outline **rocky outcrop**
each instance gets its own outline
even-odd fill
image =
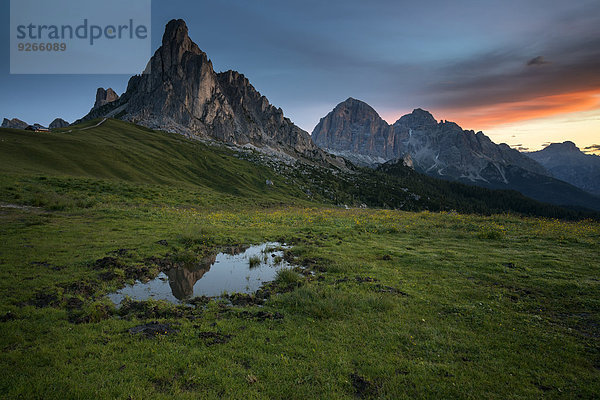
[[[316,144],[327,151],[343,156],[358,164],[378,164],[397,157],[397,152],[393,128],[384,121],[374,109],[364,102],[353,98],[349,98],[343,102],[337,105],[328,115],[321,119],[312,133],[312,139]]]
[[[488,137],[481,132],[464,130],[455,123],[446,121],[437,122],[429,112],[418,109],[403,117],[393,124],[396,143],[400,143],[398,158],[404,154],[410,154],[416,169],[427,174],[454,179],[476,182],[478,181],[487,182],[495,181],[507,183],[506,168],[511,165],[539,174],[547,174],[546,170],[537,163],[505,144],[497,145]]]
[[[414,169],[414,163],[410,154],[406,154],[402,159],[402,162],[403,166],[413,169]]]
[[[309,134],[298,127],[285,117],[282,110],[271,105],[267,99],[258,92],[242,74],[232,71],[216,73],[207,55],[189,38],[187,26],[183,20],[172,20],[167,24],[161,45],[149,62],[143,75],[131,77],[126,91],[120,99],[92,110],[84,119],[103,117],[119,118],[155,129],[159,129],[183,134],[189,137],[209,138],[238,145],[253,145],[313,159],[332,159],[312,142]]]
[[[466,131],[453,122],[443,121],[439,122],[427,111],[417,108],[411,113],[403,116],[392,125],[387,124],[367,103],[350,98],[334,108],[315,128],[312,135],[315,143],[324,149],[349,158],[353,161],[365,164],[380,163],[395,159],[405,159],[408,154],[411,163],[417,171],[450,179],[487,182],[496,181],[507,183],[506,167],[512,165],[539,174],[547,174],[546,170],[539,164],[506,145],[497,145],[481,132]]]
[[[571,141],[567,141],[562,143],[553,143],[542,150],[525,154],[529,157],[542,165],[556,178],[564,181],[598,196],[600,196],[600,156],[585,154]]]
[[[397,166],[409,166],[419,172],[440,178],[468,183],[493,189],[514,190],[539,201],[560,205],[566,205],[598,210],[600,206],[600,198],[568,183],[555,178],[547,171],[554,165],[542,162],[534,153],[531,158],[504,144],[497,145],[481,132],[464,130],[454,122],[438,121],[427,111],[418,109],[402,117],[392,125],[385,123],[373,109],[366,104],[354,99],[349,99],[339,105],[319,122],[313,133],[314,141],[323,148],[364,164],[380,164],[379,171],[400,171]],[[583,172],[576,173],[574,169],[569,179],[576,183],[574,176],[584,176]],[[564,173],[565,167],[556,166]],[[572,155],[578,153],[572,151],[574,146],[570,146]],[[558,172],[554,172],[556,177],[560,176]]]
[[[55,129],[67,127],[70,125],[68,122],[60,118],[57,118],[51,122],[49,126],[50,129]]]
[[[20,129],[24,130],[25,129],[29,126],[29,124],[23,121],[16,118],[9,120],[6,118],[4,118],[2,123],[1,128]]]
[[[112,88],[105,89],[103,88],[98,88],[97,90],[95,103],[92,110],[99,108],[105,105],[113,102],[119,99],[119,97]]]

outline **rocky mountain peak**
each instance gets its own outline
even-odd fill
[[[353,162],[370,165],[384,163],[390,160],[400,160],[413,165],[415,170],[435,176],[485,184],[498,183],[505,186],[509,181],[508,168],[512,166],[541,175],[548,175],[547,170],[538,163],[506,145],[497,145],[481,132],[477,133],[465,130],[455,123],[444,121],[438,123],[431,113],[420,108],[415,109],[409,114],[403,116],[390,127],[370,106],[357,100],[350,98],[340,104],[331,112],[321,120],[313,132],[313,139],[317,145],[331,152],[348,158]],[[410,155],[410,162],[406,159],[406,155]]]
[[[322,118],[312,133],[312,139],[319,146],[335,154],[343,156],[358,164],[364,164],[368,165],[385,162],[394,152],[393,146],[387,146],[391,139],[393,143],[393,129],[379,115],[371,106],[364,102],[350,97],[336,106],[328,115]]]
[[[398,126],[405,126],[412,129],[416,129],[426,127],[432,127],[438,125],[436,120],[431,113],[427,111],[420,108],[412,110],[412,113],[403,116],[393,125]]]
[[[16,118],[14,118],[10,120],[6,118],[4,118],[2,123],[1,128],[22,129],[26,129],[29,125],[29,124],[23,121]]]
[[[63,128],[69,126],[69,122],[68,122],[61,118],[57,118],[51,122],[49,126],[50,130],[51,129]]]
[[[162,41],[162,45],[155,54],[155,57],[159,56],[162,63],[160,66],[160,71],[168,71],[171,67],[180,65],[186,62],[183,57],[200,56],[201,61],[210,63],[207,56],[191,39],[188,35],[188,29],[186,23],[181,19],[172,19],[166,26]],[[152,65],[153,69],[157,65]],[[154,71],[149,71],[153,73]]]
[[[572,141],[566,141],[562,143],[552,143],[543,150],[544,151],[549,153],[550,152],[558,152],[562,153],[569,152],[573,152],[577,153],[581,151],[580,150]]]
[[[344,118],[348,118],[353,121],[362,120],[367,120],[371,119],[376,120],[381,119],[378,113],[368,104],[360,100],[350,97],[344,101],[345,102],[340,103],[335,107],[334,111]]]
[[[284,117],[282,110],[273,106],[253,87],[245,76],[235,71],[216,73],[208,56],[189,38],[187,26],[183,20],[171,20],[166,26],[161,46],[155,52],[142,75],[133,76],[130,80],[126,91],[118,101],[89,113],[84,119],[107,117],[119,118],[152,128],[178,133],[191,137],[208,138],[239,145],[250,145],[294,159],[299,155],[311,160],[335,160],[313,144],[308,134]]]
[[[562,143],[553,143],[542,150],[526,153],[527,156],[544,166],[556,178],[562,180],[598,196],[600,196],[600,157],[595,155],[590,155],[583,153],[572,141],[566,141]]]
[[[170,43],[182,43],[185,41],[191,41],[188,35],[188,29],[186,24],[184,20],[180,19],[172,19],[166,25],[162,40],[163,45],[166,45]]]
[[[119,99],[119,97],[116,93],[112,88],[105,89],[101,87],[97,89],[95,104],[92,109],[96,109],[101,107],[109,103],[111,103]]]

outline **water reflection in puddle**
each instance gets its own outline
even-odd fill
[[[230,253],[219,253],[211,257],[206,258],[192,268],[173,268],[161,273],[154,279],[145,283],[139,281],[107,296],[117,305],[127,297],[139,301],[151,299],[164,300],[174,303],[182,303],[194,297],[201,296],[219,296],[226,292],[252,293],[259,289],[262,284],[275,279],[277,271],[291,266],[282,259],[284,245],[274,242],[245,248],[232,249]],[[254,261],[251,266],[251,259]]]

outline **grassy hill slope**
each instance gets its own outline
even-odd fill
[[[0,172],[24,174],[39,174],[59,176],[90,177],[148,184],[173,185],[185,187],[205,187],[224,193],[249,195],[266,193],[266,179],[278,179],[269,169],[240,160],[224,148],[210,147],[202,143],[188,140],[178,135],[159,132],[121,121],[110,119],[96,127],[100,120],[95,120],[48,134],[6,129],[0,131],[1,142],[0,153],[3,161],[0,165]],[[287,197],[297,195],[293,190],[285,190],[284,185],[277,185],[268,193],[274,197]]]
[[[287,165],[249,150],[241,152],[232,150],[222,145],[211,145],[187,139],[179,135],[155,131],[123,121],[109,119],[91,121],[50,133],[39,133],[6,129],[0,130],[0,155],[3,161],[0,165],[0,173],[6,174],[0,193],[12,182],[6,176],[18,177],[31,193],[13,193],[14,200],[26,199],[29,205],[48,205],[42,194],[52,189],[57,196],[74,197],[80,202],[100,201],[104,193],[122,187],[129,192],[150,190],[157,196],[168,196],[191,204],[198,191],[208,191],[214,194],[234,196],[239,202],[302,204],[313,203],[357,206],[363,204],[371,207],[400,208],[407,210],[455,211],[488,214],[504,212],[563,218],[593,217],[592,213],[569,210],[536,202],[513,191],[496,191],[447,182],[422,175],[400,165],[395,165],[382,172],[365,169],[343,171],[305,164]],[[101,191],[90,179],[103,181]],[[70,183],[59,184],[59,179],[70,179]],[[47,178],[41,183],[38,178]]]
[[[433,209],[452,206],[484,211],[493,194],[516,207],[544,205],[511,194],[451,183],[444,185],[403,168],[396,175],[359,169],[346,173],[318,168],[278,165],[253,152],[240,153],[110,120],[97,127],[45,134],[0,129],[0,370],[1,399],[115,399],[253,399],[360,398],[417,399],[596,398],[600,390],[600,286],[599,282],[600,224],[591,220],[565,221],[506,214],[487,216],[445,212],[328,208],[323,202],[403,205]],[[209,255],[229,248],[278,240],[291,246],[284,255],[293,265],[259,294],[212,299],[198,298],[191,306],[152,300],[114,305],[106,295],[136,280],[152,279],[169,266],[194,268]],[[152,338],[130,333],[129,329],[154,321],[170,326]]]

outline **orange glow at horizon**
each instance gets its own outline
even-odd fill
[[[588,91],[576,92],[535,98],[522,101],[502,103],[468,109],[458,109],[449,108],[436,111],[441,118],[456,122],[465,129],[472,129],[476,131],[493,128],[500,125],[549,117],[559,115],[592,110],[600,108],[600,90],[596,89]]]
[[[527,100],[470,107],[442,108],[429,110],[437,120],[446,120],[455,122],[466,130],[482,131],[496,143],[506,143],[512,147],[520,149],[537,150],[552,142],[573,141],[583,152],[600,155],[600,149],[591,147],[600,145],[600,89],[582,91],[532,98]],[[384,115],[386,121],[393,123],[401,116],[395,112]]]

